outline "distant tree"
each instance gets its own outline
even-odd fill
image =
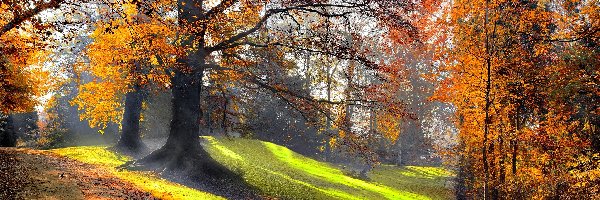
[[[44,41],[49,36],[45,32],[50,25],[45,23],[40,17],[35,17],[41,12],[48,9],[58,8],[64,2],[61,0],[53,0],[49,1],[2,1],[0,4],[0,33],[0,115],[5,116],[1,118],[8,127],[13,127],[11,118],[6,116],[15,113],[33,111],[33,106],[37,104],[35,97],[42,95],[47,88],[45,81],[49,78],[48,75],[39,65],[46,60],[47,53],[43,48],[48,44]],[[14,146],[16,139],[13,134],[0,129],[0,135],[4,135],[5,140],[0,146]]]

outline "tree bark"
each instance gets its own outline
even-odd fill
[[[125,99],[125,108],[124,115],[122,121],[122,131],[121,136],[117,144],[114,148],[118,151],[126,154],[139,155],[145,153],[147,149],[146,145],[142,141],[140,135],[140,119],[142,108],[142,104],[144,97],[144,93],[139,85],[134,85],[133,90],[127,93]]]
[[[186,155],[191,157],[197,155],[196,158],[204,157],[208,155],[200,146],[199,134],[200,100],[200,84],[199,80],[194,80],[193,74],[185,73],[177,70],[172,80],[172,92],[173,96],[172,101],[172,119],[170,125],[170,132],[166,143],[164,146],[137,162],[150,168],[155,168],[161,170],[174,170],[180,167],[193,167],[181,165]]]
[[[134,168],[139,168],[150,169],[158,171],[169,171],[182,172],[185,174],[196,177],[203,177],[207,176],[221,178],[236,178],[235,174],[227,169],[211,158],[207,151],[202,148],[199,135],[202,112],[200,107],[201,97],[201,90],[203,70],[199,70],[195,73],[187,73],[182,71],[176,70],[172,80],[172,115],[173,115],[170,126],[170,132],[167,140],[164,146],[145,157],[137,161],[133,165]]]
[[[245,184],[244,180],[240,176],[223,166],[212,158],[207,151],[203,149],[199,136],[202,112],[200,107],[201,97],[201,91],[203,70],[193,73],[188,73],[177,70],[171,80],[173,97],[172,100],[172,117],[169,136],[164,146],[143,158],[132,163],[126,163],[125,167],[133,168],[148,169],[156,171],[161,173],[166,172],[167,177],[174,177],[180,180],[182,178],[187,181],[201,181],[205,191],[228,198],[235,199],[248,198],[252,199],[257,198],[253,189]],[[223,188],[224,183],[228,185],[228,188]]]

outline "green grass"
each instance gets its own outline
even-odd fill
[[[129,157],[120,155],[107,150],[107,147],[95,146],[84,146],[82,147],[73,147],[49,150],[51,152],[76,160],[86,163],[97,165],[106,169],[117,177],[130,183],[142,190],[149,192],[154,196],[163,199],[224,199],[224,198],[205,192],[197,190],[175,183],[170,182],[151,173],[145,172],[122,170],[118,170],[115,168],[132,159]]]
[[[444,187],[444,181],[452,175],[443,169],[435,167],[407,167],[381,166],[374,168],[370,175],[371,181],[361,180],[345,175],[343,171],[332,165],[314,160],[296,153],[282,146],[267,142],[247,139],[218,139],[211,137],[204,137],[207,141],[206,148],[213,158],[228,168],[242,175],[247,183],[257,188],[266,195],[278,198],[289,199],[448,199],[452,197],[450,190]],[[52,150],[52,152],[84,162],[104,166],[108,168],[117,176],[159,197],[170,199],[216,199],[220,197],[163,180],[149,173],[113,170],[130,159],[130,158],[107,151],[105,147],[72,147]]]

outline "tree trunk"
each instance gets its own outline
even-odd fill
[[[487,199],[489,192],[489,183],[488,185],[489,177],[489,170],[487,153],[487,147],[489,131],[489,127],[491,122],[490,117],[490,111],[491,101],[490,97],[491,89],[491,60],[489,36],[487,27],[488,25],[489,0],[486,0],[485,5],[485,19],[484,26],[485,36],[486,66],[486,71],[487,75],[486,78],[485,101],[485,117],[483,138],[482,147],[482,156],[484,176],[483,195],[483,200]]]
[[[16,145],[16,140],[17,138],[16,133],[14,129],[14,120],[12,116],[11,115],[3,116],[0,113],[0,147],[15,147]]]
[[[138,167],[160,171],[178,171],[193,176],[203,176],[207,175],[213,177],[228,178],[236,176],[232,172],[222,166],[211,158],[209,154],[202,148],[199,136],[201,115],[200,103],[201,97],[201,85],[202,69],[200,72],[195,74],[176,71],[172,81],[172,94],[173,92],[172,105],[173,115],[170,126],[170,132],[167,141],[164,146],[145,157],[135,162],[132,167]]]
[[[122,131],[121,136],[117,144],[114,148],[118,151],[126,154],[139,155],[145,153],[147,149],[146,145],[142,141],[140,135],[140,117],[142,109],[142,104],[144,97],[142,89],[137,85],[133,86],[133,91],[127,92],[125,99],[125,108],[124,115],[122,121]]]
[[[512,168],[512,173],[513,177],[516,177],[517,171],[517,155],[518,151],[517,140],[518,134],[521,128],[520,111],[520,104],[519,102],[517,109],[515,124],[516,124],[516,133],[512,141],[511,140],[512,152],[512,160],[511,164]]]
[[[130,164],[126,164],[126,167],[149,169],[164,172],[181,172],[170,174],[180,178],[189,179],[193,181],[201,180],[206,188],[202,189],[212,193],[235,199],[240,199],[246,197],[252,198],[252,194],[245,184],[242,178],[211,158],[201,145],[199,136],[202,112],[200,105],[202,98],[201,92],[202,80],[206,66],[206,54],[204,44],[204,33],[206,26],[201,20],[205,18],[203,14],[203,1],[191,0],[177,0],[179,26],[185,29],[192,27],[197,27],[201,30],[196,30],[192,33],[183,31],[181,39],[181,47],[189,50],[185,58],[178,58],[176,66],[173,70],[174,74],[171,79],[172,91],[172,117],[170,125],[170,132],[166,143],[159,149],[151,153],[147,156]],[[224,183],[230,187],[224,188]],[[224,189],[229,190],[224,193]]]
[[[202,149],[200,145],[199,135],[200,109],[200,88],[204,69],[197,67],[203,67],[205,55],[200,52],[204,46],[194,46],[193,40],[196,38],[189,34],[189,37],[182,37],[181,47],[185,48],[194,49],[196,50],[189,52],[185,58],[179,58],[177,61],[179,66],[185,66],[185,68],[174,69],[174,74],[171,80],[172,88],[172,117],[170,125],[170,132],[166,144],[159,149],[153,152],[147,156],[133,163],[133,167],[138,167],[160,171],[187,170],[191,170],[195,167],[193,163],[201,162],[204,157],[208,157],[207,152]],[[201,13],[202,1],[198,2],[193,0],[178,0],[177,3],[179,12],[178,15],[180,26],[185,27],[192,24],[201,17]]]
[[[172,102],[173,116],[170,126],[170,132],[167,141],[164,146],[145,157],[132,163],[126,163],[125,167],[137,169],[149,169],[162,173],[166,173],[166,177],[173,177],[178,180],[191,181],[202,181],[203,190],[211,193],[233,199],[250,198],[257,198],[252,188],[247,186],[242,178],[213,159],[203,148],[199,137],[201,114],[200,104],[201,98],[201,82],[202,72],[194,74],[176,71],[172,81],[172,91],[173,95]],[[228,187],[222,187],[226,183]]]
[[[162,170],[167,169],[175,169],[175,167],[183,167],[180,162],[183,162],[183,157],[188,153],[196,152],[194,155],[198,153],[203,156],[207,154],[200,146],[199,134],[200,98],[200,85],[198,80],[193,80],[193,75],[177,71],[172,79],[172,91],[173,95],[172,102],[172,119],[170,125],[170,132],[166,144],[162,147],[137,162],[145,164],[152,168],[158,168]]]

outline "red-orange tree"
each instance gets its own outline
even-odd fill
[[[577,133],[577,123],[570,118],[572,112],[556,96],[564,86],[554,85],[560,82],[573,84],[577,80],[572,77],[557,77],[556,74],[564,70],[561,66],[563,53],[562,46],[555,43],[565,35],[560,34],[564,29],[560,20],[566,17],[570,19],[580,18],[567,14],[549,3],[542,2],[486,1],[471,1],[469,2],[456,2],[449,11],[449,25],[452,31],[451,42],[443,52],[447,54],[443,69],[447,74],[442,74],[444,78],[438,91],[438,99],[452,103],[456,108],[456,125],[459,129],[459,144],[455,150],[456,154],[460,159],[459,167],[460,183],[457,189],[460,195],[480,196],[484,198],[541,198],[565,195],[565,190],[578,185],[573,179],[571,165],[578,163],[584,150],[589,147],[589,137]],[[586,7],[584,2],[582,8]]]
[[[158,90],[169,85],[169,75],[168,68],[173,62],[169,55],[176,54],[174,46],[167,41],[175,36],[165,16],[167,23],[163,23],[157,19],[139,12],[137,5],[132,3],[101,5],[102,14],[105,18],[96,23],[96,29],[91,35],[93,42],[86,47],[85,56],[89,63],[79,64],[77,70],[81,73],[89,73],[94,79],[90,82],[80,85],[78,96],[72,101],[83,111],[80,115],[81,119],[87,119],[92,127],[97,126],[104,130],[109,122],[121,123],[121,136],[116,149],[126,153],[140,153],[144,151],[145,147],[140,138],[140,120],[144,98],[152,87]]]

